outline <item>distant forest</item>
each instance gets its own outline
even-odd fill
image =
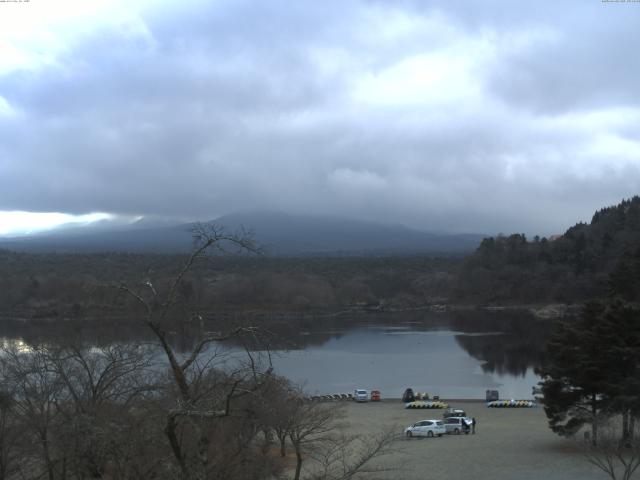
[[[182,303],[203,312],[260,310],[284,311],[387,310],[414,308],[437,304],[503,305],[553,303],[581,303],[587,299],[605,294],[613,281],[634,299],[640,289],[636,279],[640,277],[640,197],[635,197],[620,204],[597,211],[589,224],[579,223],[554,240],[535,237],[531,241],[522,234],[485,238],[474,253],[466,258],[419,256],[357,257],[213,257],[193,269],[180,291]],[[0,250],[0,315],[6,318],[55,319],[98,318],[105,315],[131,315],[132,302],[112,287],[119,283],[152,282],[155,288],[163,289],[181,267],[184,257],[179,255],[126,254],[120,253],[86,254],[29,254]]]
[[[203,312],[222,311],[332,311],[345,308],[380,310],[386,307],[426,305],[445,302],[460,260],[423,257],[302,258],[270,257],[213,257],[198,264],[189,274],[179,291],[182,304]],[[186,257],[178,255],[154,255],[111,253],[99,254],[30,254],[0,251],[0,315],[7,317],[36,318],[64,318],[99,317],[108,312],[112,315],[130,315],[133,302],[114,288],[118,283],[133,284],[151,282],[157,290],[165,289],[182,265]]]

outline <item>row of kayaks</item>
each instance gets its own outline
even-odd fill
[[[530,408],[537,407],[537,403],[535,401],[527,400],[498,400],[494,401],[487,402],[487,407],[492,408]]]
[[[525,400],[497,400],[493,401],[487,402],[487,407],[492,408],[530,408],[537,407],[537,403],[535,401]],[[445,409],[450,407],[446,402],[440,401],[414,401],[405,403],[405,408],[410,409]]]
[[[405,408],[410,409],[445,409],[449,407],[447,403],[440,401],[414,401],[405,403]]]

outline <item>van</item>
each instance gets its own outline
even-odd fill
[[[447,434],[458,434],[463,433],[468,434],[470,429],[471,423],[471,419],[464,417],[450,417],[444,419],[444,423]]]
[[[356,389],[354,392],[354,400],[357,402],[368,402],[369,400],[369,394],[367,390],[360,389]]]

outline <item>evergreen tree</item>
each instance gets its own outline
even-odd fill
[[[606,394],[609,371],[606,364],[605,356],[601,355],[602,343],[599,337],[599,320],[604,311],[604,306],[598,302],[592,302],[586,305],[579,320],[572,322],[561,322],[547,344],[547,360],[537,373],[544,379],[541,383],[544,399],[544,406],[550,427],[554,432],[564,436],[573,435],[586,424],[590,424],[592,429],[592,442],[597,443],[597,424],[601,413],[606,410],[607,402]]]
[[[611,297],[604,301],[594,301],[587,304],[578,320],[573,322],[562,322],[548,343],[547,360],[539,372],[543,379],[541,383],[545,400],[545,410],[552,430],[561,435],[573,435],[586,424],[590,424],[592,429],[592,441],[595,446],[598,437],[597,428],[599,422],[610,416],[621,415],[623,441],[631,436],[636,417],[640,416],[640,309],[617,298]]]
[[[613,297],[619,297],[629,302],[637,302],[640,298],[640,247],[632,251],[624,254],[617,263],[609,278],[609,295]]]
[[[602,317],[600,329],[606,332],[602,337],[604,346],[602,354],[607,356],[606,361],[611,367],[607,381],[608,410],[613,414],[618,414],[622,416],[622,436],[624,441],[629,440],[632,435],[635,420],[640,414],[640,309],[633,305],[624,302],[618,299],[608,299],[607,308]]]

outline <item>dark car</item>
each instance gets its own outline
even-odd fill
[[[443,416],[445,419],[451,417],[465,417],[467,416],[465,411],[460,409],[455,409],[449,408],[443,412]]]
[[[402,397],[402,401],[406,403],[415,401],[415,396],[413,391],[412,388],[407,388],[403,394]]]

